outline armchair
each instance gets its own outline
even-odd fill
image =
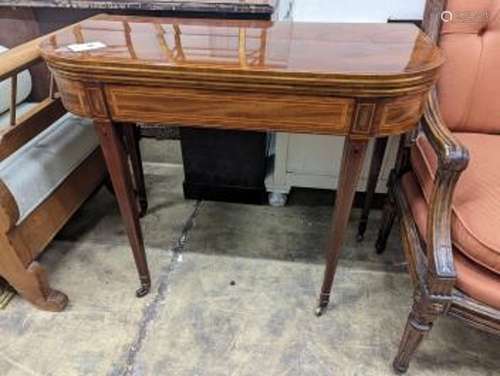
[[[383,250],[395,216],[400,218],[402,242],[411,278],[415,287],[414,301],[393,366],[396,372],[406,372],[412,356],[425,335],[440,315],[449,315],[477,328],[495,334],[500,334],[500,208],[500,176],[497,164],[500,159],[500,72],[498,68],[500,60],[500,0],[428,0],[423,24],[430,36],[438,40],[447,57],[438,85],[429,98],[418,136],[407,135],[401,146],[397,165],[391,176],[389,191],[390,196],[384,211],[384,218],[377,242],[377,250]]]

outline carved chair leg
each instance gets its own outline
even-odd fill
[[[432,329],[433,323],[438,316],[438,312],[435,309],[434,305],[428,300],[417,300],[414,304],[411,312],[408,318],[402,338],[399,347],[398,352],[393,362],[393,367],[396,373],[405,373],[408,369],[412,357],[426,334]]]
[[[361,217],[358,227],[357,239],[359,242],[363,241],[373,200],[379,178],[383,160],[385,155],[388,139],[388,137],[385,137],[376,139],[375,146],[370,166],[369,176],[364,205]]]
[[[134,182],[134,186],[136,193],[139,206],[139,214],[141,218],[146,214],[148,206],[147,194],[146,193],[144,175],[139,140],[140,136],[138,126],[134,123],[122,123],[124,140],[129,157],[133,174]]]
[[[0,275],[25,299],[38,308],[47,311],[58,312],[63,310],[68,302],[68,297],[63,293],[57,290],[50,288],[45,270],[38,262],[34,261],[26,268],[16,251],[6,237],[2,236],[0,243],[1,248],[0,257]]]
[[[375,246],[377,254],[381,254],[385,251],[387,244],[388,239],[394,224],[397,213],[396,205],[392,189],[389,189],[389,193],[385,203],[383,211],[382,222],[378,235]]]

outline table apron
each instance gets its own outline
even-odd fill
[[[283,94],[217,90],[139,85],[127,85],[111,83],[99,83],[71,80],[55,75],[65,108],[76,114],[96,119],[104,118],[117,122],[138,122],[142,123],[210,128],[334,135],[344,136],[349,135],[355,138],[369,138],[403,133],[414,128],[422,113],[426,98],[426,92],[414,93],[397,97],[357,98],[338,97],[329,95]]]

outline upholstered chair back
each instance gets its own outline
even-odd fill
[[[461,132],[500,133],[500,0],[447,0],[447,11],[443,16],[444,20],[440,40],[440,44],[443,49],[447,59],[441,73],[441,77],[437,87],[441,111],[445,121],[451,130]]]

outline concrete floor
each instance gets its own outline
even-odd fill
[[[113,197],[104,188],[92,197],[65,228],[43,256],[41,262],[49,271],[51,285],[69,294],[70,304],[62,314],[39,312],[17,296],[0,316],[0,375],[253,375],[391,375],[391,363],[410,307],[412,292],[396,231],[386,252],[382,257],[375,256],[372,247],[381,213],[375,211],[365,242],[359,245],[354,239],[358,211],[353,212],[346,246],[336,280],[333,301],[326,316],[315,318],[313,311],[323,272],[323,248],[331,214],[330,195],[311,191],[295,194],[287,207],[277,208],[184,200],[181,192],[182,172],[180,166],[161,167],[149,164],[146,168],[150,205],[149,214],[142,221],[153,280],[152,293],[140,300],[133,296],[138,284],[128,244]],[[500,339],[463,326],[459,322],[444,318],[439,321],[413,361],[409,375],[498,375],[500,368]]]

